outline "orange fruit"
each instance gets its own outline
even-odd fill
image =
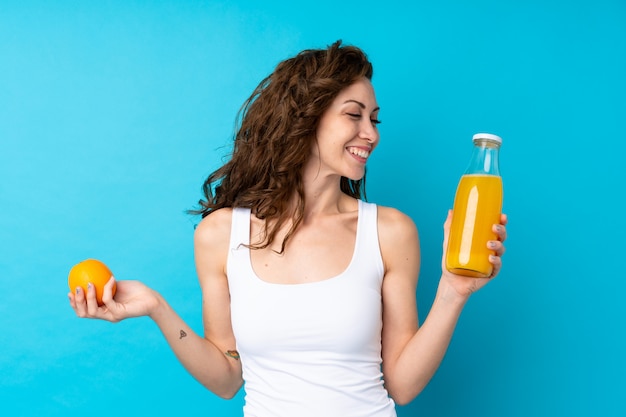
[[[74,265],[69,272],[68,283],[70,289],[74,294],[77,287],[81,287],[86,295],[87,291],[88,283],[91,283],[94,287],[96,291],[96,298],[99,305],[103,305],[102,297],[105,285],[113,275],[109,268],[101,261],[94,259],[88,259]],[[116,286],[115,283],[112,290],[114,296],[116,291]]]

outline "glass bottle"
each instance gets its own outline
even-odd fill
[[[455,274],[473,277],[490,277],[493,267],[489,260],[489,255],[495,252],[487,247],[488,240],[497,240],[497,235],[492,229],[494,224],[499,224],[502,209],[503,191],[502,181],[499,170],[499,151],[502,141],[500,137],[492,134],[484,133],[478,133],[473,136],[474,149],[467,169],[460,179],[455,196],[452,219],[448,241],[446,261],[446,269]]]

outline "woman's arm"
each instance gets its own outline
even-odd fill
[[[481,279],[462,277],[451,274],[444,269],[432,307],[422,326],[418,330],[418,319],[415,293],[420,263],[420,255],[418,234],[412,219],[394,209],[381,208],[379,216],[379,234],[386,273],[383,285],[383,327],[382,342],[383,370],[388,391],[398,404],[405,404],[411,401],[423,390],[438,368],[445,354],[462,310],[471,293],[488,283],[488,279]],[[444,226],[444,259],[450,220],[450,214]],[[497,255],[492,262],[498,272],[501,265],[500,259]],[[500,256],[505,249],[499,241],[496,250]],[[502,241],[505,237],[505,230],[503,226],[498,234]],[[504,224],[507,218],[503,217]]]
[[[193,375],[210,390],[225,398],[232,398],[243,385],[241,364],[236,349],[236,343],[232,328],[230,310],[230,295],[226,271],[226,264],[229,250],[232,216],[232,209],[223,209],[213,212],[202,220],[196,229],[194,241],[194,248],[196,268],[202,292],[202,309],[204,329],[204,336],[203,340],[210,341],[212,348],[210,356],[203,359],[208,362],[200,369],[201,373]]]
[[[79,290],[76,294],[69,293],[70,304],[79,317],[95,318],[116,322],[130,317],[145,316],[151,317],[164,335],[166,340],[181,363],[195,379],[211,391],[224,398],[232,398],[242,385],[241,366],[235,354],[229,356],[225,353],[236,348],[230,321],[229,294],[225,269],[230,231],[230,210],[220,210],[203,219],[196,229],[194,239],[196,266],[203,297],[202,307],[204,323],[204,337],[198,335],[183,321],[160,294],[137,281],[118,281],[115,299],[112,295],[113,277],[104,288],[103,298],[104,306],[99,307],[96,302],[94,288],[88,288],[87,293]]]

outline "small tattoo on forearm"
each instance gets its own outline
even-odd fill
[[[236,360],[238,360],[240,359],[240,355],[239,355],[238,351],[234,350],[229,350],[225,352],[225,355],[232,358]]]
[[[181,339],[187,336],[187,334],[184,330],[180,330],[180,338],[178,339]]]

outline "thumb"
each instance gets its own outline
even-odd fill
[[[115,295],[117,287],[116,281],[114,276],[112,275],[105,285],[104,284],[102,300],[104,304],[108,307],[110,307],[110,304],[114,302],[113,298]]]
[[[445,221],[443,226],[444,232],[443,249],[444,253],[446,252],[447,248],[450,230],[452,219],[453,212],[450,208],[448,211],[447,217]]]
[[[446,267],[446,263],[448,243],[449,234],[452,220],[452,215],[453,211],[448,209],[448,214],[443,226],[444,232],[444,236],[442,248],[442,254],[441,263],[442,271],[445,272],[447,268]]]

